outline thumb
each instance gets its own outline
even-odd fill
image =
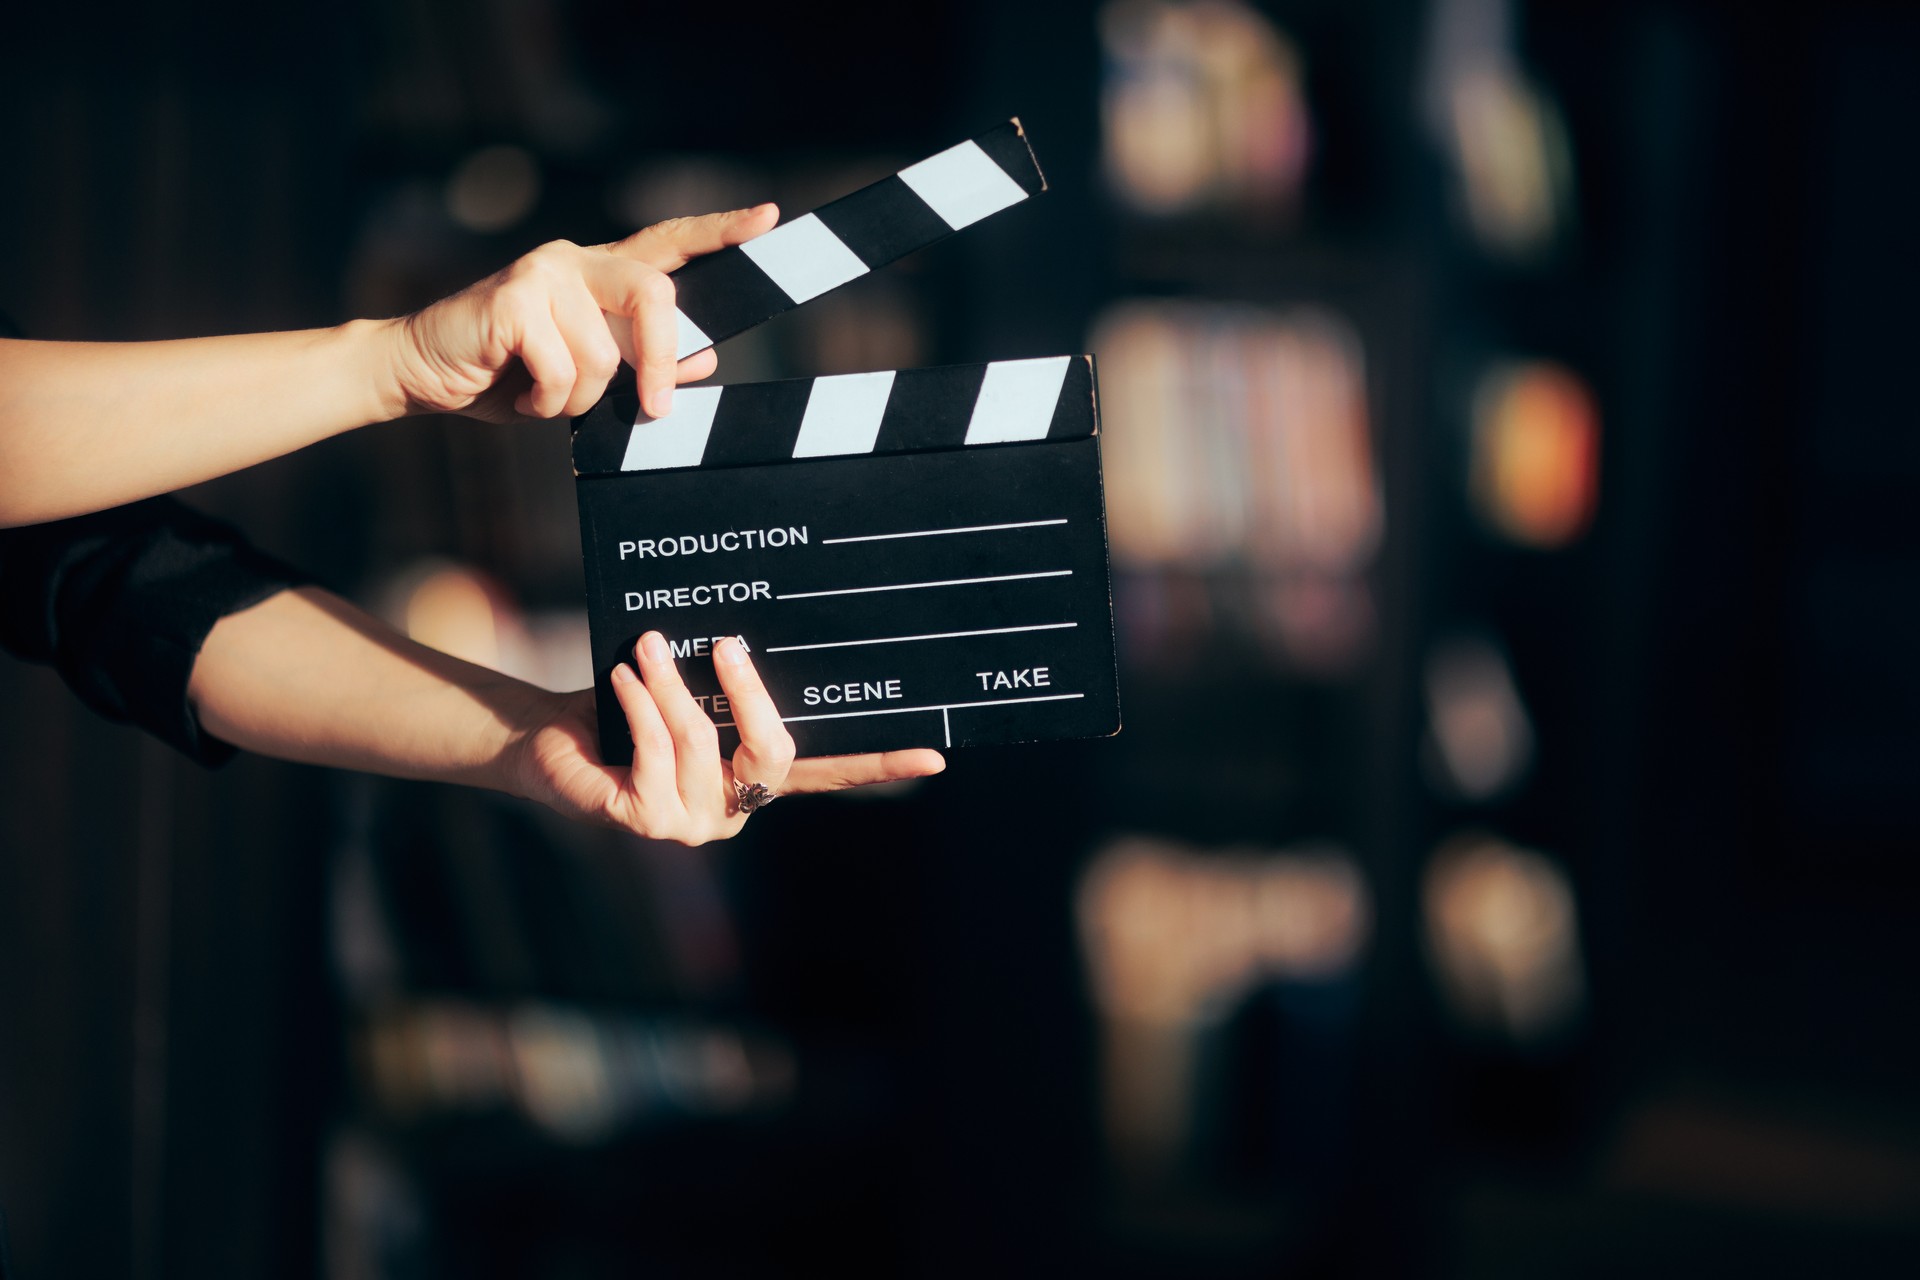
[[[693,258],[755,238],[774,228],[780,212],[775,204],[765,203],[751,208],[668,220],[651,226],[606,247],[612,254],[641,262],[663,273],[674,271]]]
[[[787,794],[826,792],[932,775],[944,771],[946,762],[939,752],[929,749],[906,749],[877,754],[837,757],[817,757],[795,760],[779,790]]]

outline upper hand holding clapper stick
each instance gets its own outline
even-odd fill
[[[598,401],[619,369],[620,351],[601,312],[618,310],[629,344],[640,334],[639,382],[654,413],[669,413],[674,383],[709,376],[717,363],[711,353],[676,357],[681,328],[668,273],[696,257],[737,245],[773,227],[778,210],[762,207],[662,223],[612,245],[584,246],[558,241],[541,246],[485,279],[404,318],[353,320],[330,328],[145,342],[0,341],[0,527],[46,522],[125,504],[231,473],[350,430],[419,413],[452,413],[498,422],[579,415]]]
[[[661,633],[673,657],[693,660],[681,680],[729,739],[754,730],[704,660],[729,636],[750,648],[801,752],[823,754],[1101,735],[1119,728],[1092,359],[1063,356],[942,369],[897,371],[681,391],[669,416],[650,415],[623,382],[576,423],[574,441],[604,759],[629,758],[622,671],[640,632]],[[751,240],[691,263],[674,277],[683,357],[1045,189],[1017,120]]]

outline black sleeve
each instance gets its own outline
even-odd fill
[[[218,764],[233,754],[233,748],[203,733],[188,701],[187,686],[199,650],[216,621],[309,578],[252,548],[235,530],[164,497],[57,522],[0,531],[0,647],[26,659],[52,664],[86,704],[111,719],[135,723],[203,764]],[[0,313],[0,337],[20,337],[18,327]]]
[[[203,732],[188,701],[187,686],[197,654],[216,621],[309,578],[252,548],[234,529],[164,497],[66,520],[0,531],[0,646],[23,658],[52,664],[85,703],[108,718],[137,724],[202,763],[220,763],[234,750]]]

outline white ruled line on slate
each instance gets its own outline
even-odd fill
[[[913,589],[976,584],[1004,581],[1070,576],[1073,570],[1056,570],[958,579],[917,582],[780,594],[773,596],[777,600],[786,600]]]
[[[923,706],[878,708],[870,710],[781,717],[783,723],[892,715],[937,711],[943,714],[952,710],[1081,699],[1085,697],[1084,693],[1063,694],[943,704],[932,704]],[[734,722],[716,722],[716,728],[738,728]]]
[[[1062,622],[937,633],[768,647],[764,652],[775,653],[936,640],[940,639],[1076,628],[1078,622]]]
[[[868,535],[823,539],[822,544],[827,545],[920,537],[1062,525],[1069,523],[1067,518],[1055,518],[1020,522]]]

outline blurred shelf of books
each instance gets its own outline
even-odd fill
[[[1585,747],[1565,739],[1584,654],[1536,639],[1580,626],[1596,563],[1578,553],[1602,517],[1602,409],[1589,373],[1592,327],[1568,316],[1598,304],[1604,284],[1582,265],[1574,147],[1551,90],[1524,58],[1517,6],[1461,1],[1340,13],[1312,4],[1114,0],[1098,7],[1100,145],[1109,265],[1093,303],[1088,345],[1099,356],[1117,620],[1129,715],[1096,805],[1115,833],[1085,864],[1081,888],[1084,959],[1101,1019],[1109,1153],[1137,1175],[1118,1183],[1130,1215],[1182,1238],[1205,1234],[1172,1206],[1239,1203],[1249,1186],[1269,1186],[1269,1221],[1340,1196],[1348,1159],[1406,1128],[1445,1133],[1446,1091],[1504,1071],[1576,1098],[1588,998],[1574,868],[1590,850],[1577,803],[1546,812],[1535,789],[1560,786]],[[1309,979],[1258,958],[1288,909],[1344,958]],[[1341,1073],[1386,1054],[1432,1060],[1435,1083],[1393,1100]],[[1222,1148],[1207,1107],[1279,1119],[1261,1158]],[[1400,20],[1421,36],[1370,48],[1364,32]],[[1400,57],[1418,68],[1415,94],[1382,65]],[[1401,1026],[1386,1029],[1363,1010],[1397,1006]],[[1549,1127],[1535,1152],[1559,1152],[1568,1131]],[[1292,1225],[1312,1236],[1325,1205]],[[1565,338],[1551,356],[1520,352]]]

